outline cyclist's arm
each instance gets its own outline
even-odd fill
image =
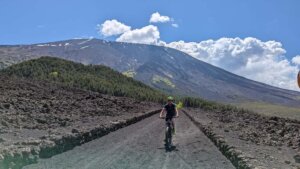
[[[163,108],[160,113],[160,118],[164,117],[163,116],[164,110],[165,112],[165,108]]]
[[[176,107],[175,109],[176,113],[176,117],[180,116],[179,115],[178,109]]]

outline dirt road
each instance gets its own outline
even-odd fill
[[[175,143],[176,149],[170,152],[166,152],[163,144],[164,132],[164,120],[160,119],[155,115],[132,125],[111,133],[108,135],[75,148],[62,154],[56,155],[49,159],[40,160],[38,164],[31,165],[24,168],[29,169],[56,169],[60,168],[67,169],[127,169],[166,169],[170,168],[183,169],[234,169],[233,165],[226,159],[206,136],[181,112],[181,116],[176,121],[176,126],[177,130],[175,138]]]

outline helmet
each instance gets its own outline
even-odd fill
[[[168,101],[173,101],[175,99],[171,96],[168,96],[167,100],[168,98]]]

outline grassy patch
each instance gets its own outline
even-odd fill
[[[136,74],[136,72],[132,70],[127,70],[129,71],[122,72],[122,74],[128,77],[129,77],[133,78]]]
[[[175,88],[175,84],[172,83],[169,79],[158,75],[154,75],[152,79],[152,82],[155,83],[164,83],[164,84],[173,88]]]
[[[242,103],[234,104],[238,107],[248,109],[257,112],[257,113],[269,116],[275,116],[292,119],[300,120],[300,108],[290,107],[285,106],[281,105],[277,105],[263,102],[245,102],[247,103]]]

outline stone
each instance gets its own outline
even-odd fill
[[[300,155],[296,155],[295,154],[294,159],[296,163],[300,163]]]
[[[79,131],[78,130],[74,128],[74,130],[73,128],[71,132],[74,133],[79,133]]]
[[[286,164],[290,164],[291,162],[286,160],[285,162]]]
[[[10,108],[10,104],[8,103],[4,103],[3,106],[4,108],[9,109]]]

